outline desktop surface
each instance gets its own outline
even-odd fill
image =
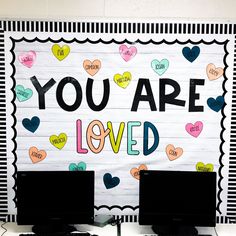
[[[151,226],[142,226],[137,223],[122,223],[121,226],[121,236],[152,236],[157,235],[152,232]],[[197,227],[199,234],[210,234],[213,236],[235,236],[236,234],[236,224],[217,224],[216,227],[217,234],[215,234],[214,229],[213,227]],[[117,226],[107,225],[103,227],[99,227],[91,225],[81,225],[77,226],[75,225],[78,229],[79,231],[86,232],[100,236],[117,236]],[[0,235],[5,234],[2,236],[19,236],[19,234],[24,233],[28,233],[32,232],[31,230],[32,226],[24,226],[22,225],[20,226],[15,223],[6,223],[0,222],[3,227],[7,229],[6,233],[3,228],[0,228]]]
[[[116,226],[108,225],[104,227],[99,227],[91,225],[82,224],[80,225],[74,225],[75,227],[78,231],[76,232],[87,232],[91,235],[104,236],[116,236],[116,231],[117,233]],[[0,223],[4,226],[0,228],[0,235],[4,234],[3,236],[18,236],[21,234],[28,234],[33,233],[32,230],[32,225],[17,225],[17,223],[8,223],[0,222]],[[5,228],[6,230],[3,229],[3,227]]]

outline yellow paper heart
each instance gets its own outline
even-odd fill
[[[213,164],[209,163],[205,165],[204,163],[200,162],[199,161],[196,165],[196,170],[199,172],[211,172],[215,169],[214,168]]]
[[[61,47],[57,44],[54,44],[52,47],[52,52],[55,57],[60,61],[64,60],[69,54],[70,52],[70,47],[67,45],[65,45]]]
[[[122,88],[126,88],[129,84],[132,78],[132,76],[130,72],[124,72],[123,75],[119,74],[115,74],[113,80],[114,78],[115,83],[120,87]]]
[[[65,133],[61,133],[61,134],[58,135],[60,136],[55,135],[51,135],[49,139],[51,144],[57,148],[61,150],[65,145],[67,141],[67,135]]]

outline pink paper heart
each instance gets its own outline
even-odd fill
[[[134,46],[129,47],[129,48],[125,45],[121,45],[119,48],[119,52],[121,56],[126,62],[133,58],[136,54],[137,52],[137,48]]]
[[[203,128],[203,123],[200,121],[196,121],[194,125],[191,123],[186,124],[185,128],[188,133],[194,137],[197,138],[201,132]]]
[[[36,52],[34,51],[28,51],[30,52],[22,53],[18,56],[18,59],[20,63],[21,63],[25,66],[29,68],[31,68],[33,65],[36,59]]]

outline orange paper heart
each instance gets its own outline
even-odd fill
[[[101,61],[97,59],[92,62],[89,60],[84,60],[83,65],[84,68],[86,72],[92,76],[93,76],[100,70],[101,66]]]
[[[138,168],[132,168],[130,171],[131,175],[135,178],[139,180],[140,178],[140,170],[147,170],[148,169],[146,165],[145,164],[141,164]]]
[[[220,67],[216,68],[214,64],[210,63],[212,64],[208,64],[206,70],[208,78],[208,79],[212,81],[213,80],[215,80],[222,76],[224,71],[223,68]]]
[[[29,155],[33,163],[37,163],[45,159],[47,155],[45,151],[44,150],[40,150],[40,151],[35,147],[31,147],[29,150]]]
[[[175,148],[172,144],[168,144],[170,145],[167,145],[166,149],[166,153],[170,161],[176,160],[178,158],[183,154],[183,149],[179,147]]]

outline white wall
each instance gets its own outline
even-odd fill
[[[120,18],[161,18],[166,17],[171,18],[206,19],[228,19],[232,20],[236,18],[236,0],[0,0],[0,18],[43,19],[60,19],[75,20],[80,17],[113,18],[111,17]]]

